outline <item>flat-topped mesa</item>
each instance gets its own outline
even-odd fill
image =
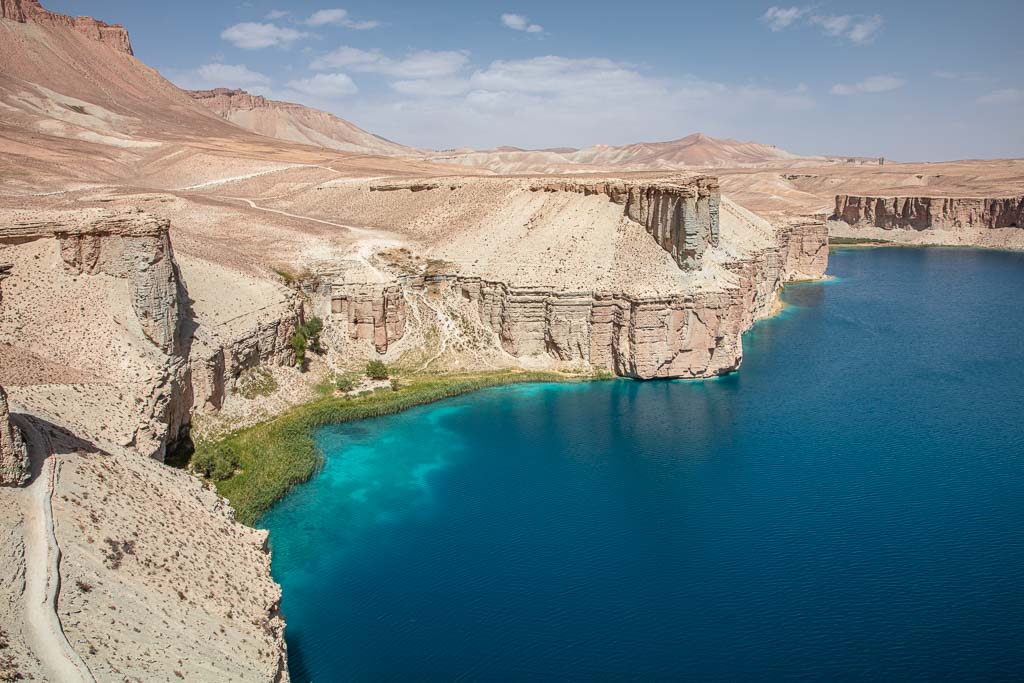
[[[698,269],[706,249],[719,245],[719,217],[720,195],[718,179],[707,176],[695,176],[670,182],[546,180],[531,187],[532,191],[575,192],[587,195],[600,194],[607,195],[612,202],[624,205],[625,216],[643,225],[660,246],[670,254],[682,270]]]
[[[975,228],[986,229],[1024,227],[1024,195],[996,198],[913,197],[884,197],[837,195],[835,199],[835,210],[830,220],[844,222],[852,226],[868,225],[885,229],[910,229],[914,230]]]
[[[109,45],[118,51],[131,55],[133,52],[127,30],[121,24],[111,24],[86,16],[74,17],[48,11],[41,6],[39,0],[0,0],[0,17],[21,23],[32,23],[48,26],[65,27],[70,28],[94,40]]]
[[[111,211],[96,209],[87,209],[74,212],[16,212],[9,219],[5,216],[0,219],[0,242],[16,243],[48,238],[58,239],[65,272],[92,275],[101,273],[128,280],[131,285],[132,306],[146,337],[165,353],[173,355],[180,350],[179,332],[181,316],[180,282],[169,238],[169,221],[138,211]]]
[[[720,289],[684,291],[651,296],[634,296],[617,291],[568,291],[555,287],[525,286],[456,274],[401,276],[395,283],[334,283],[324,291],[330,298],[331,322],[328,335],[343,344],[371,345],[377,354],[385,354],[422,320],[441,315],[441,310],[458,310],[456,327],[474,344],[486,346],[492,340],[508,357],[596,368],[639,379],[712,377],[737,370],[742,358],[741,335],[757,320],[771,314],[777,302],[778,291],[787,281],[822,278],[828,262],[827,232],[822,222],[801,222],[782,226],[771,244],[743,259],[727,262],[726,269],[735,275]],[[431,311],[426,317],[415,309],[423,304]]]

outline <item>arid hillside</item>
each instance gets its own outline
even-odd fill
[[[419,151],[367,132],[350,122],[328,113],[298,104],[272,100],[240,90],[219,88],[214,90],[188,91],[189,95],[222,118],[248,130],[268,137],[340,151],[382,155],[419,156]]]

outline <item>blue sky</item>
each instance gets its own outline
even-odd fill
[[[425,147],[579,146],[673,139],[695,132],[769,143],[803,154],[883,155],[900,161],[1024,156],[1024,43],[1018,34],[1024,23],[1024,2],[1012,0],[870,2],[863,0],[839,0],[813,3],[641,1],[502,1],[283,2],[279,0],[156,3],[121,0],[43,0],[48,9],[126,24],[138,57],[183,87],[236,87],[325,109],[398,142]]]

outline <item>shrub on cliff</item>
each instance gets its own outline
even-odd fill
[[[366,367],[366,374],[370,379],[377,380],[383,380],[388,379],[389,375],[387,366],[382,361],[376,360],[371,360]]]
[[[301,327],[293,335],[291,339],[291,346],[294,354],[297,367],[301,370],[305,370],[305,353],[308,341]]]
[[[232,476],[240,465],[240,459],[237,453],[231,446],[224,444],[212,449],[197,452],[191,462],[192,469],[197,473],[208,479],[217,482],[226,480]]]
[[[312,316],[299,328],[303,333],[308,341],[308,347],[315,352],[319,353],[321,349],[320,344],[320,340],[323,329],[323,323],[322,319],[316,316]]]

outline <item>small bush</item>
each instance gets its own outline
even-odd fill
[[[401,386],[399,380],[396,378],[392,378],[390,384],[391,390],[396,392],[400,390]]]
[[[350,377],[342,375],[339,375],[335,381],[336,388],[340,391],[346,393],[347,393],[355,389],[355,381]]]
[[[225,444],[213,448],[200,450],[193,457],[191,463],[193,470],[202,476],[215,482],[223,481],[231,477],[240,465],[240,458],[233,448]]]
[[[301,327],[293,335],[291,339],[291,345],[295,358],[296,364],[300,369],[304,369],[306,360],[305,353],[308,341]]]
[[[300,328],[308,341],[309,348],[318,353],[321,351],[320,340],[323,329],[323,323],[322,319],[316,316],[311,316]]]
[[[247,399],[251,399],[261,396],[267,396],[273,393],[278,388],[278,384],[271,371],[267,367],[260,366],[244,373],[239,379],[237,391],[241,395]]]
[[[388,379],[389,375],[387,366],[382,361],[376,360],[371,360],[366,367],[366,374],[370,379],[377,380],[381,380]]]

